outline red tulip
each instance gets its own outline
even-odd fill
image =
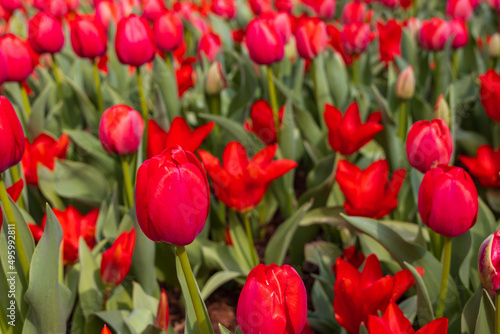
[[[282,39],[284,45],[288,43],[292,35],[292,23],[291,17],[289,14],[281,12],[282,13],[270,12],[261,14],[260,18],[266,20],[267,24],[274,25],[275,30]]]
[[[100,22],[103,27],[107,30],[111,21],[112,21],[116,24],[122,17],[121,7],[120,9],[119,3],[113,0],[99,0],[96,6],[95,11],[95,17],[98,22]]]
[[[290,14],[291,14],[294,5],[292,0],[275,0],[274,3],[275,6],[278,12],[284,12]]]
[[[155,324],[154,322],[155,327],[163,329],[166,332],[168,332],[169,318],[169,307],[167,295],[164,289],[161,289],[160,299],[158,305],[157,314],[155,320]]]
[[[352,54],[348,53],[344,45],[342,34],[342,31],[333,25],[329,24],[327,26],[327,31],[329,38],[328,44],[341,56],[344,62],[347,66],[351,65],[354,59]]]
[[[340,258],[346,261],[353,266],[353,267],[358,268],[362,265],[365,260],[365,255],[361,252],[357,252],[355,247],[354,246],[350,246],[350,247],[344,249]],[[336,267],[334,266],[335,270],[333,271],[336,272]]]
[[[144,162],[138,170],[135,195],[137,216],[138,222],[146,236],[153,241],[162,241],[176,245],[189,245],[202,230],[209,212],[210,202],[209,186],[204,169],[193,153],[184,150],[179,147],[172,147]]]
[[[70,22],[71,32],[71,43],[74,51],[79,57],[92,59],[105,55],[107,48],[107,35],[104,28],[96,18],[94,15],[83,15],[77,17]]]
[[[249,53],[250,58],[256,63],[260,65],[269,65],[277,61],[281,61],[284,56],[284,46],[282,38],[275,28],[275,26],[268,23],[264,20],[259,18],[255,18],[247,25],[246,32],[246,43]]]
[[[380,317],[373,315],[369,315],[368,322],[368,333],[371,334],[447,334],[448,328],[448,319],[444,317],[436,319],[423,326],[422,328],[416,331],[414,330],[410,321],[406,318],[404,314],[395,302],[391,300],[391,301],[387,307],[385,312],[382,317]]]
[[[318,54],[322,53],[326,49],[327,41],[327,35],[326,26],[323,21],[317,18],[309,18],[301,20],[295,34],[297,50],[300,56],[305,59],[312,59],[316,58]]]
[[[500,147],[495,151],[490,145],[483,145],[478,148],[476,158],[460,155],[459,158],[460,161],[479,182],[482,186],[489,187],[500,187]]]
[[[478,211],[478,196],[476,188],[469,174],[459,167],[440,165],[426,172],[426,173],[421,183],[418,198],[418,209],[423,222],[436,233],[450,237],[454,237],[462,234],[475,225]]]
[[[102,328],[101,334],[112,334],[110,330],[108,329],[106,325],[104,325],[103,330]]]
[[[174,146],[181,146],[186,151],[195,152],[212,130],[216,122],[210,122],[199,127],[191,131],[187,123],[183,118],[178,116],[174,118],[168,132],[164,131],[154,120],[149,120],[148,135],[147,157],[150,158],[161,153],[165,149]]]
[[[69,10],[67,2],[64,0],[34,0],[33,2],[33,6],[41,11],[44,11],[49,13],[53,16],[59,19],[63,18],[68,12]]]
[[[39,244],[38,243],[41,238],[43,234],[43,230],[41,226],[35,224],[29,223],[28,222],[28,226],[33,237],[35,244]]]
[[[351,23],[343,27],[342,36],[343,41],[346,51],[352,54],[360,54],[364,52],[367,48],[372,39],[373,36],[371,32],[369,24],[357,23]]]
[[[325,121],[328,128],[328,138],[330,146],[334,151],[339,152],[344,155],[349,155],[357,151],[371,140],[379,132],[384,128],[380,123],[381,117],[381,112],[373,112],[368,118],[366,123],[361,123],[359,110],[356,102],[353,102],[348,108],[343,117],[342,112],[333,106],[326,105],[324,116]]]
[[[0,37],[0,55],[2,53],[6,64],[5,81],[20,82],[26,80],[33,70],[33,62],[28,44],[12,33],[8,33]]]
[[[447,3],[446,9],[446,13],[450,16],[454,18],[459,18],[464,20],[468,20],[472,17],[474,7],[470,0],[448,0]]]
[[[142,4],[143,12],[142,16],[147,19],[153,22],[161,15],[166,11],[166,6],[164,1],[162,0],[142,0]]]
[[[23,8],[23,4],[21,0],[0,0],[0,5],[6,10],[12,13],[14,11],[17,9],[19,9]]]
[[[249,0],[248,2],[252,11],[256,16],[260,16],[260,15],[265,13],[272,12],[273,10],[271,2],[271,0]]]
[[[100,269],[101,280],[106,284],[117,286],[125,279],[129,272],[131,265],[136,236],[134,228],[129,232],[122,232],[119,236],[113,243],[111,247],[102,254]]]
[[[360,272],[348,262],[340,258],[336,259],[336,279],[334,287],[335,296],[333,305],[336,319],[338,323],[350,333],[358,333],[361,323],[367,324],[370,315],[377,315],[378,311],[384,312],[391,301],[396,301],[411,287],[415,284],[414,278],[408,269],[397,272],[394,276],[383,276],[379,260],[375,254],[371,254],[366,260],[362,273]],[[416,268],[422,276],[423,274],[423,268]]]
[[[212,0],[211,5],[211,11],[217,15],[227,19],[232,19],[235,17],[237,8],[234,0]]]
[[[213,62],[221,50],[222,48],[222,41],[219,35],[213,33],[209,33],[203,35],[200,40],[198,47],[198,54],[201,59],[204,54],[209,62]]]
[[[144,122],[141,115],[136,111],[130,107],[125,105],[116,105],[105,110],[101,118],[99,128],[99,138],[103,147],[107,152],[112,154],[117,153],[121,155],[130,154],[138,150],[142,137],[144,128]]]
[[[468,31],[464,20],[462,19],[453,19],[452,21],[448,22],[448,23],[450,27],[450,37],[453,37],[452,46],[453,49],[456,49],[461,48],[467,45],[468,41]]]
[[[273,334],[277,333],[300,334],[305,325],[307,314],[307,296],[304,284],[297,272],[290,265],[284,265],[280,267],[274,264],[269,265],[259,264],[249,274],[239,297],[236,314],[238,324],[244,334]]]
[[[27,138],[25,140],[25,150],[21,161],[27,184],[38,185],[38,178],[37,171],[39,163],[53,171],[55,167],[55,158],[65,159],[69,144],[69,137],[64,133],[57,141],[52,137],[42,132],[31,144]]]
[[[81,236],[91,250],[94,247],[96,242],[95,235],[97,219],[100,212],[96,209],[91,210],[87,215],[82,215],[74,206],[68,206],[66,210],[52,209],[62,228],[63,232],[63,260],[64,264],[68,264],[76,262],[78,259],[79,240]],[[43,228],[45,228],[46,220],[46,215],[43,216],[42,223]]]
[[[336,4],[336,0],[302,0],[303,3],[307,6],[311,8],[318,17],[324,20],[328,20],[332,18],[335,14]]]
[[[224,167],[221,167],[220,161],[208,152],[200,149],[198,153],[212,182],[215,194],[222,202],[230,208],[242,212],[249,211],[259,204],[272,181],[280,177],[297,166],[297,163],[291,160],[283,159],[272,161],[277,151],[277,145],[268,146],[259,152],[249,161],[245,147],[238,142],[233,141],[228,144],[225,149],[223,155],[223,163]]]
[[[147,19],[132,14],[127,17],[123,18],[119,21],[115,38],[115,48],[116,54],[120,62],[124,64],[138,67],[154,59],[155,51],[155,42],[153,32]]]
[[[379,37],[379,48],[380,60],[386,63],[394,61],[394,57],[401,56],[401,46],[402,28],[399,22],[393,19],[389,19],[385,25],[378,21],[376,25]]]
[[[342,14],[342,24],[359,23],[363,23],[367,7],[366,3],[354,1],[351,1],[346,4],[343,9]]]
[[[64,36],[62,26],[60,22],[48,13],[43,12],[39,12],[29,20],[28,29],[28,41],[32,49],[38,54],[47,53],[53,54],[59,52],[62,48],[64,44]]]
[[[485,0],[485,2],[489,3],[490,7],[491,7],[496,10],[499,11],[500,11],[500,0]]]
[[[480,96],[481,102],[485,110],[487,115],[495,121],[500,122],[500,110],[498,107],[500,104],[500,75],[498,75],[494,69],[489,69],[484,75],[480,75],[479,78],[481,84],[480,91]]]
[[[250,113],[251,123],[247,121],[244,126],[247,131],[255,133],[259,138],[263,142],[267,145],[271,145],[277,143],[276,128],[274,121],[274,117],[271,106],[269,104],[266,100],[261,99],[257,101],[252,105]],[[281,126],[284,113],[285,109],[284,105],[279,111],[278,115],[279,119],[280,125]]]
[[[449,164],[453,149],[453,142],[450,130],[446,122],[441,119],[435,119],[431,122],[426,120],[415,122],[412,126],[408,134],[406,144],[406,148],[408,160],[411,166],[423,173],[440,164]]]
[[[154,23],[154,33],[155,37],[156,45],[158,49],[165,52],[172,51],[176,49],[182,44],[184,35],[183,30],[182,22],[177,13],[169,11],[166,11],[158,17]]]
[[[196,72],[192,65],[197,59],[190,57],[182,62],[180,68],[176,69],[175,73],[176,77],[176,80],[178,88],[178,98],[182,97],[185,92],[192,87],[194,87],[196,79]]]
[[[9,168],[18,164],[23,156],[25,149],[24,132],[15,110],[9,100],[5,96],[0,96],[0,138],[2,138],[2,145],[0,145],[0,174]]]
[[[500,288],[500,230],[486,237],[481,245],[478,254],[478,271],[480,280],[485,289],[491,292],[496,293]]]
[[[389,167],[386,160],[379,160],[371,164],[363,171],[357,166],[345,160],[340,160],[335,177],[346,199],[344,206],[347,214],[353,216],[360,216],[378,219],[383,217],[390,213],[398,204],[397,196],[405,177],[406,173],[405,169],[399,169],[394,172],[391,179],[387,182],[389,174]]]
[[[419,37],[420,43],[423,49],[427,50],[438,51],[443,49],[447,41],[451,36],[451,31],[450,26],[447,21],[440,18],[433,18],[426,21],[422,21],[422,25],[420,31]]]

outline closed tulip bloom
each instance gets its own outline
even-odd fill
[[[27,43],[12,33],[8,33],[0,37],[0,53],[2,54],[7,65],[5,76],[5,81],[10,82],[21,82],[27,79],[33,70],[33,62],[29,47]]]
[[[426,21],[422,21],[419,37],[420,43],[423,49],[427,50],[438,51],[443,49],[447,41],[451,36],[451,28],[447,21],[440,18],[433,18]]]
[[[384,24],[378,21],[376,25],[377,29],[379,38],[379,50],[380,60],[386,63],[394,61],[394,57],[401,56],[401,47],[402,27],[400,23],[394,19],[390,19]]]
[[[142,4],[143,12],[142,16],[147,19],[153,22],[164,12],[166,11],[166,6],[164,1],[162,0],[142,0]]]
[[[275,0],[274,3],[275,6],[278,12],[284,12],[290,14],[291,14],[294,5],[292,0]]]
[[[419,18],[409,17],[404,23],[404,25],[407,31],[410,35],[410,36],[416,40],[418,40],[420,35],[420,31],[422,23]]]
[[[99,138],[103,147],[107,152],[112,154],[117,153],[121,155],[130,154],[138,150],[142,137],[144,128],[144,122],[141,115],[137,111],[126,105],[116,105],[105,110],[101,118],[99,128]]]
[[[442,93],[438,98],[434,107],[433,112],[433,118],[436,119],[442,119],[446,124],[450,124],[451,120],[450,111],[448,104],[445,99]]]
[[[177,13],[169,11],[166,11],[158,17],[155,21],[153,26],[156,44],[157,48],[162,51],[167,52],[172,51],[176,49],[182,44],[183,40],[183,28],[181,20]]]
[[[478,179],[480,184],[485,187],[500,187],[500,148],[494,149],[488,145],[481,145],[477,151],[476,157],[471,157],[460,155],[459,158],[460,162],[467,168],[472,176]]]
[[[267,24],[274,25],[276,31],[282,39],[284,46],[288,43],[292,35],[292,20],[290,15],[286,13],[267,12],[262,14],[259,18],[266,20]]]
[[[500,33],[497,32],[487,37],[487,41],[488,51],[489,56],[493,58],[496,58],[500,56]]]
[[[268,146],[259,152],[252,158],[248,160],[247,153],[245,147],[238,142],[233,141],[228,144],[224,150],[223,155],[223,168],[219,160],[208,152],[200,149],[198,153],[212,182],[215,194],[219,199],[230,208],[242,212],[246,212],[252,209],[259,204],[272,181],[280,177],[296,167],[297,163],[294,161],[286,159],[273,160],[277,150],[277,145]]]
[[[282,38],[275,28],[275,26],[268,23],[264,20],[259,18],[255,18],[247,25],[246,34],[246,43],[249,53],[250,58],[256,63],[260,65],[269,65],[275,62],[283,60],[284,54],[284,44]]]
[[[61,23],[55,18],[49,14],[44,12],[39,12],[29,20],[28,29],[28,41],[32,49],[38,54],[47,53],[53,54],[59,52],[62,48],[64,44],[64,36]]]
[[[136,236],[134,228],[129,232],[122,232],[119,236],[113,243],[111,247],[102,254],[100,269],[101,280],[106,284],[117,286],[125,279],[129,272],[131,265],[132,257],[134,249]]]
[[[195,57],[189,57],[192,58],[182,62],[181,67],[175,70],[175,73],[178,91],[178,97],[181,98],[183,94],[195,85],[197,74],[192,64],[196,61]]]
[[[397,97],[404,100],[412,98],[414,94],[415,88],[415,76],[414,71],[412,65],[408,66],[399,74],[394,87],[394,90]]]
[[[478,271],[480,280],[484,288],[491,292],[496,293],[500,287],[500,230],[488,236],[483,242],[480,247],[478,255]]]
[[[252,105],[250,113],[251,122],[245,122],[244,126],[247,131],[255,133],[259,139],[267,145],[271,145],[277,142],[276,130],[276,126],[274,122],[274,116],[271,107],[267,101],[263,99],[257,101]],[[282,106],[278,113],[280,128],[282,124],[282,120],[286,106]]]
[[[351,23],[343,27],[342,33],[342,37],[345,48],[348,53],[353,54],[360,54],[364,52],[367,48],[372,39],[372,33],[370,29],[370,25],[362,23]]]
[[[120,62],[124,64],[138,67],[154,59],[155,51],[155,42],[153,32],[147,19],[131,14],[130,16],[123,18],[119,21],[115,38],[115,48],[116,54]]]
[[[366,3],[354,1],[351,1],[346,4],[343,9],[342,14],[342,24],[359,23],[363,23],[367,7]]]
[[[79,57],[91,59],[102,56],[106,53],[107,47],[107,35],[105,29],[94,15],[83,15],[77,17],[70,22],[71,34],[71,43],[74,51]]]
[[[324,117],[328,130],[328,140],[331,147],[335,152],[339,152],[344,155],[349,155],[358,151],[363,146],[373,139],[374,136],[384,128],[380,123],[381,119],[381,112],[376,112],[372,113],[364,124],[361,123],[359,110],[356,102],[352,102],[343,116],[342,112],[333,106],[326,105],[325,110]]]
[[[53,16],[59,19],[63,18],[69,11],[68,4],[65,0],[34,0],[33,2],[33,6],[41,11],[44,11],[49,13]]]
[[[17,9],[19,9],[23,8],[23,4],[21,0],[0,0],[0,4],[3,8],[12,13],[14,11]]]
[[[459,18],[465,20],[469,20],[471,17],[473,13],[473,5],[470,0],[448,0],[447,3],[446,10],[446,14],[454,18]]]
[[[111,0],[100,0],[96,6],[95,13],[95,17],[98,22],[100,22],[103,27],[107,30],[111,21],[112,21],[116,24],[122,18],[122,14],[121,9],[118,2]]]
[[[227,88],[227,82],[221,66],[220,62],[216,61],[210,65],[208,72],[206,76],[205,87],[205,91],[207,95],[216,95],[220,94],[223,89]]]
[[[260,264],[252,269],[249,274],[239,297],[236,313],[237,322],[243,334],[273,334],[277,333],[300,334],[305,325],[307,314],[307,296],[304,284],[297,272],[290,265],[284,265],[280,267],[275,264],[268,265]]]
[[[217,15],[227,19],[232,19],[235,17],[237,8],[236,5],[235,0],[212,0],[211,3],[211,11]]]
[[[170,148],[144,162],[138,170],[135,195],[137,216],[138,222],[146,236],[153,241],[163,241],[175,245],[185,246],[193,242],[196,237],[203,229],[210,207],[210,197],[208,181],[204,170],[201,164],[193,153],[184,150],[179,146]]]
[[[379,160],[371,164],[363,171],[357,166],[345,160],[340,159],[335,177],[346,199],[344,206],[347,214],[353,216],[360,216],[378,219],[383,217],[390,213],[396,208],[398,203],[397,196],[404,180],[406,173],[405,169],[399,169],[394,172],[390,180],[387,181],[389,174],[389,167],[386,160]]]
[[[199,43],[198,48],[198,54],[201,59],[203,54],[206,56],[209,62],[213,62],[221,50],[222,48],[222,41],[219,35],[212,33],[207,33],[202,36]]]
[[[316,58],[318,54],[322,53],[326,49],[327,41],[327,37],[326,26],[324,22],[317,18],[309,18],[301,20],[295,34],[297,50],[300,56],[305,59],[312,59]]]
[[[487,115],[495,121],[500,122],[500,108],[497,107],[500,105],[500,75],[498,75],[494,69],[489,69],[484,75],[480,75],[479,78],[481,86],[480,87],[480,97],[481,103],[485,110]]]
[[[450,36],[453,37],[452,46],[453,49],[456,49],[461,48],[467,45],[468,41],[468,33],[466,25],[464,20],[462,19],[454,19],[448,23],[450,26]]]
[[[448,125],[442,119],[435,119],[430,122],[426,120],[415,122],[412,126],[408,134],[406,144],[406,148],[408,160],[411,166],[423,173],[440,164],[448,165],[453,149],[453,140]]]
[[[262,14],[270,12],[274,11],[273,10],[271,0],[248,0],[251,9],[254,14],[254,15],[259,16]]]
[[[168,297],[164,289],[161,289],[160,299],[159,300],[157,312],[154,324],[154,326],[162,329],[166,332],[168,332],[169,318],[169,310]]]
[[[421,183],[418,198],[418,209],[423,222],[436,233],[449,237],[454,237],[462,234],[469,230],[476,222],[478,210],[478,196],[476,188],[469,174],[459,167],[451,167],[443,165],[439,165],[435,168],[433,168],[426,173]]]
[[[335,14],[336,4],[336,0],[302,0],[302,3],[311,8],[318,17],[324,20],[328,20],[332,18]]]
[[[0,136],[2,139],[2,144],[0,147],[0,174],[9,168],[16,165],[21,161],[25,148],[25,139],[23,129],[16,113],[10,101],[5,96],[0,96]]]

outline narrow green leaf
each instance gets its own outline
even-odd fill
[[[208,299],[209,296],[222,285],[236,278],[244,276],[241,272],[221,271],[212,275],[207,281],[203,287],[201,291],[201,295],[204,300]]]
[[[422,327],[435,319],[431,301],[425,284],[422,278],[415,268],[410,264],[404,261],[404,265],[409,269],[415,280],[416,287],[417,291],[417,314],[420,327]]]
[[[100,265],[96,261],[83,238],[80,238],[79,243],[79,258],[81,266],[80,277],[78,288],[79,298],[79,302],[86,320],[93,314],[102,310],[103,296],[103,292],[104,288],[100,276]]]

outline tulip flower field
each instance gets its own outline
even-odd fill
[[[500,0],[0,0],[0,334],[175,334],[359,334],[500,334]]]

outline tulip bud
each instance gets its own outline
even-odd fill
[[[166,332],[168,332],[169,318],[169,310],[168,297],[164,289],[161,289],[161,293],[157,311],[157,313],[154,325],[159,328],[163,329]]]
[[[468,41],[468,34],[467,27],[464,20],[462,19],[452,19],[454,20],[447,22],[450,27],[450,34],[453,39],[452,44],[452,48],[455,49],[461,48],[467,45]]]
[[[23,129],[16,113],[12,105],[8,99],[3,96],[0,96],[0,138],[2,138],[2,145],[0,145],[0,173],[17,164],[21,161],[24,152],[25,146],[24,134]]]
[[[99,127],[99,138],[104,149],[109,153],[117,153],[122,155],[134,153],[138,148],[143,134],[144,126],[144,122],[140,114],[129,106],[123,105],[115,105],[104,112],[101,119]]]
[[[207,95],[215,95],[220,94],[221,91],[227,87],[227,83],[220,63],[216,61],[212,63],[208,71],[206,80],[205,89]]]
[[[421,183],[418,198],[418,209],[423,222],[436,233],[449,237],[454,237],[463,234],[476,224],[478,209],[478,196],[476,188],[469,174],[461,168],[452,166],[438,165],[437,167],[427,171]]]
[[[101,56],[105,54],[107,49],[107,35],[105,29],[95,17],[94,15],[81,15],[70,22],[71,32],[71,43],[74,51],[79,57],[93,59]]]
[[[450,111],[449,107],[442,93],[438,98],[434,108],[433,111],[433,118],[436,119],[441,119],[446,122],[446,124],[450,125],[451,120]]]
[[[408,66],[402,71],[400,73],[395,84],[395,92],[397,97],[404,100],[410,99],[413,97],[415,89],[415,78],[414,71],[412,66]]]
[[[237,321],[243,333],[247,334],[268,333],[276,333],[299,334],[305,326],[307,314],[307,297],[304,283],[296,271],[290,265],[284,265],[280,267],[275,264],[268,265],[258,264],[249,274],[241,292],[238,302],[236,313]]]
[[[247,25],[246,34],[246,43],[249,53],[250,58],[256,63],[260,65],[269,65],[277,61],[281,61],[284,55],[284,46],[282,38],[275,28],[275,26],[268,23],[264,20],[259,18],[255,18]]]
[[[155,42],[153,32],[147,19],[133,14],[132,14],[127,17],[121,19],[118,24],[115,39],[115,51],[120,63],[138,67],[153,60],[155,53]]]
[[[103,253],[101,262],[100,273],[103,282],[115,286],[120,284],[125,279],[129,272],[131,265],[132,256],[134,248],[136,235],[134,228],[129,232],[124,232],[118,237],[110,248]]]
[[[62,48],[64,44],[64,36],[62,26],[60,22],[48,13],[43,12],[39,12],[29,20],[28,29],[28,41],[33,50],[38,54],[47,53],[53,54],[59,52]]]
[[[480,247],[478,255],[478,271],[480,280],[484,288],[491,292],[496,293],[500,287],[500,230],[490,235],[483,241]]]
[[[27,79],[27,77],[33,72],[33,63],[31,53],[27,43],[12,33],[8,33],[0,38],[0,52],[3,56],[7,65],[6,68],[5,81],[17,82],[21,82]]]
[[[156,45],[158,49],[165,52],[172,51],[176,49],[182,44],[183,40],[183,28],[181,20],[178,15],[178,14],[174,12],[166,11],[155,20],[153,29],[155,37]]]
[[[488,44],[488,52],[490,57],[495,58],[500,56],[500,33],[496,32],[491,37]]]
[[[162,241],[176,245],[189,245],[202,230],[208,215],[210,204],[210,197],[208,181],[204,169],[194,154],[177,146],[165,150],[160,154],[148,159],[140,166],[137,176],[135,197],[136,203],[136,210],[138,222],[146,236],[153,241]]]

